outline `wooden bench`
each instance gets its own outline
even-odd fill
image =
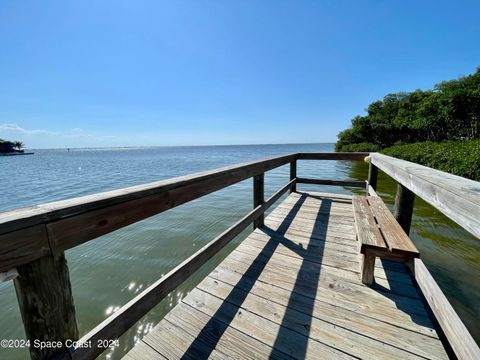
[[[376,257],[408,262],[419,256],[418,250],[379,196],[355,196],[353,199],[353,205],[355,224],[360,253],[363,258],[360,262],[362,281],[364,284],[371,285],[374,280],[374,270]]]

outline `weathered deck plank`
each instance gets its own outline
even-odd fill
[[[355,237],[351,197],[324,193],[291,193],[265,220],[265,225],[254,231],[215,269],[126,355],[129,360],[149,358],[218,359],[230,358],[237,359],[267,358],[284,359],[318,358],[419,359],[446,359],[447,355],[413,283],[403,264],[377,260],[375,268],[376,284],[370,288],[360,282],[357,244]]]

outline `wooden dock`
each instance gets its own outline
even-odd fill
[[[265,225],[252,232],[219,266],[192,291],[146,336],[126,355],[126,359],[164,358],[169,359],[252,359],[256,358],[303,359],[363,358],[370,359],[444,359],[448,357],[405,265],[395,262],[377,260],[375,271],[376,285],[370,288],[360,282],[359,263],[351,197],[332,194],[308,193],[292,193],[265,220]]]
[[[105,344],[116,340],[229,243],[253,224],[254,231],[194,289],[147,335],[126,354],[127,359],[259,359],[271,358],[294,359],[334,359],[341,358],[386,359],[480,359],[480,349],[429,272],[408,235],[415,197],[419,196],[475,236],[480,238],[480,183],[377,153],[295,153],[137,186],[0,213],[0,270],[3,279],[13,279],[27,340],[59,343],[58,347],[29,347],[31,359],[94,360],[108,348]],[[250,178],[253,179],[253,209],[226,230],[134,297],[89,332],[80,337],[65,251],[111,232]],[[297,162],[314,160],[363,161],[367,155],[370,165],[366,181],[351,179],[314,179],[297,176]],[[398,183],[394,215],[376,194],[377,175],[381,170]],[[290,166],[290,180],[267,200],[264,196],[264,173],[284,165]],[[309,193],[297,191],[297,184],[315,184],[363,188],[366,197],[352,197],[330,193]],[[265,218],[266,211],[286,194],[290,195]]]

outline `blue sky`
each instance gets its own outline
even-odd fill
[[[363,112],[368,104],[390,92],[432,88],[435,83],[473,72],[480,63],[480,1],[150,1],[0,1],[0,137],[23,140],[30,148],[110,146],[334,142],[338,132],[349,125],[352,117]]]

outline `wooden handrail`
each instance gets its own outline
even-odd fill
[[[296,154],[282,156],[246,163],[142,185],[116,190],[0,213],[0,271],[5,271],[47,255],[55,255],[95,238],[162,212],[195,199],[291,162],[296,159]]]
[[[480,359],[480,349],[479,347],[447,299],[421,259],[417,259],[412,262],[410,267],[414,278],[424,297],[430,307],[448,342],[458,359],[472,359],[470,360]]]
[[[369,194],[376,195],[377,169],[382,171],[397,181],[397,188],[394,215],[404,230],[408,233],[411,223],[415,197],[417,195],[475,236],[480,238],[480,183],[447,173],[410,162],[373,152],[370,156],[370,165],[367,183],[367,190]],[[412,274],[425,299],[434,315],[450,346],[458,359],[480,359],[480,351],[479,347],[428,270],[422,260],[416,258],[410,265]]]
[[[296,160],[349,160],[362,161],[371,154],[367,152],[340,152],[336,153],[296,153]]]
[[[480,237],[480,183],[475,181],[403,160],[377,153],[370,154],[372,164],[384,172],[395,180],[400,184],[430,204],[476,237]]]

